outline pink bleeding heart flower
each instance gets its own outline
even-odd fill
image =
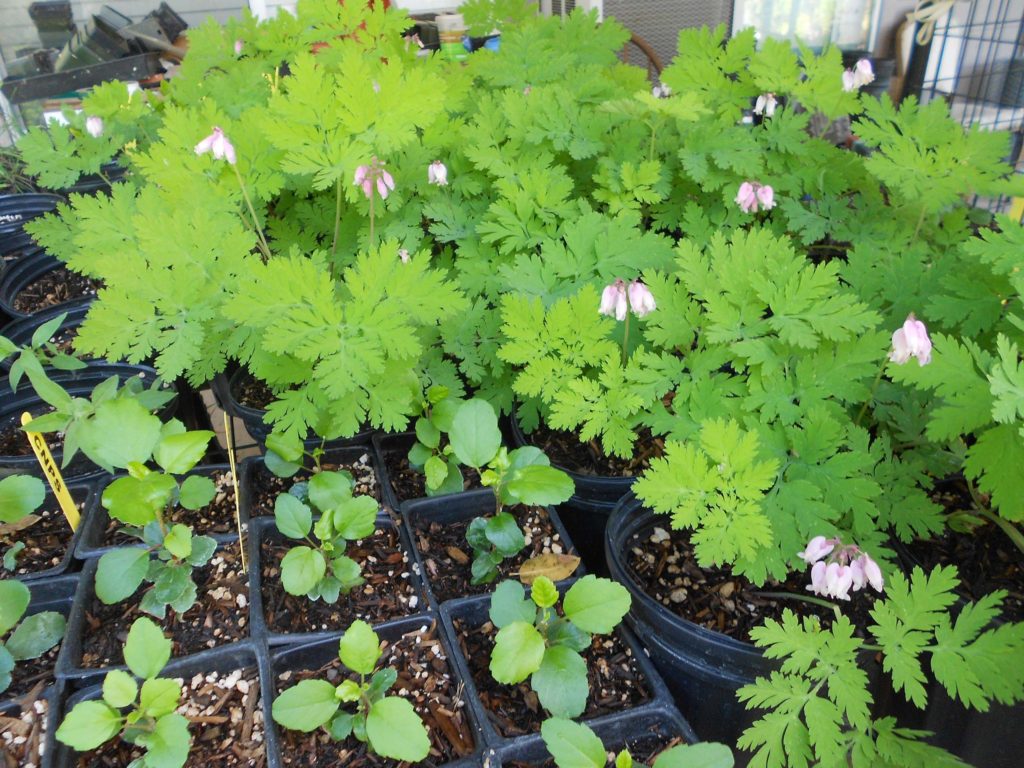
[[[405,264],[409,263],[410,259],[410,254],[408,250],[403,248],[399,250],[399,256],[402,263]]]
[[[367,199],[372,198],[374,187],[382,199],[386,199],[391,191],[395,190],[395,183],[392,176],[374,156],[369,164],[361,165],[356,168],[353,180],[353,184],[360,187]]]
[[[859,562],[867,581],[877,592],[881,593],[884,588],[884,580],[879,566],[871,557],[864,553],[854,562]]]
[[[774,192],[772,187],[768,185],[758,185],[755,192],[758,200],[760,203],[762,210],[769,210],[775,206],[774,197]]]
[[[932,344],[928,335],[925,325],[911,313],[901,328],[896,330],[892,336],[892,349],[888,358],[893,362],[902,365],[912,357],[916,357],[921,367],[931,362]]]
[[[630,282],[627,290],[630,305],[635,315],[641,318],[652,312],[657,307],[653,296],[650,290],[640,279]]]
[[[766,117],[772,117],[777,107],[777,100],[774,93],[759,94],[752,112],[758,115],[762,115]]]
[[[856,82],[858,87],[862,87],[869,84],[874,81],[875,77],[870,59],[862,58],[855,63],[854,71]]]
[[[845,92],[851,92],[857,89],[857,79],[855,74],[852,70],[846,69],[842,74],[842,87]]]
[[[244,46],[242,39],[236,39],[233,47],[235,56],[241,56]]]
[[[393,178],[389,172],[381,168],[376,180],[376,185],[378,193],[382,199],[386,199],[389,193],[395,189],[395,183]]]
[[[821,560],[832,552],[835,547],[835,542],[826,538],[825,536],[816,536],[811,539],[803,552],[798,553],[799,557],[809,564],[814,564]]]
[[[853,575],[849,566],[834,562],[827,565],[825,574],[826,590],[828,595],[837,599],[850,600],[849,591],[853,584]]]
[[[234,147],[227,138],[220,127],[214,127],[212,133],[197,144],[194,149],[195,153],[201,155],[211,151],[215,159],[224,159],[232,165],[236,164],[236,155]]]
[[[85,129],[88,134],[94,138],[98,138],[102,136],[104,129],[104,122],[99,116],[90,116],[86,118],[85,125]]]
[[[448,186],[447,172],[447,168],[441,161],[437,160],[432,163],[428,166],[428,183],[440,186]]]
[[[740,187],[737,195],[735,201],[745,213],[756,212],[758,203],[756,193],[754,186],[751,182],[743,182]]]
[[[819,561],[813,564],[811,571],[811,584],[806,587],[807,590],[824,596],[826,592],[826,583],[825,578],[827,566],[824,561]]]
[[[608,316],[614,316],[618,322],[624,320],[628,311],[628,303],[626,287],[624,283],[620,278],[615,281],[604,289],[599,309],[600,314]]]

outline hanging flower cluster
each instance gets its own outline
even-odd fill
[[[656,308],[655,300],[648,287],[639,279],[631,282],[627,287],[624,281],[617,278],[614,283],[610,284],[604,289],[599,309],[600,314],[615,317],[619,322],[626,318],[627,312],[631,309],[637,317],[644,317]]]
[[[768,93],[758,96],[753,111],[754,114],[766,117],[772,117],[777,107],[778,102],[774,93]]]
[[[842,73],[843,91],[852,92],[874,81],[875,77],[871,63],[868,59],[859,59],[852,69],[847,69]]]
[[[745,213],[754,213],[759,210],[768,210],[775,207],[774,192],[771,186],[749,181],[745,181],[741,184],[735,201]]]
[[[432,162],[428,167],[428,183],[439,186],[448,186],[447,172],[447,167],[440,160]]]
[[[807,586],[808,590],[825,597],[848,600],[850,591],[858,591],[868,584],[878,592],[883,592],[884,580],[879,566],[867,553],[863,552],[855,545],[843,545],[839,538],[828,539],[822,535],[811,539],[806,549],[797,555],[811,566],[811,584]]]
[[[920,366],[928,365],[931,361],[932,345],[924,323],[916,319],[915,315],[911,313],[901,328],[895,331],[892,336],[892,349],[888,358],[893,362],[902,365],[912,357],[916,358]]]
[[[90,116],[86,118],[85,125],[85,129],[88,134],[94,138],[98,138],[103,135],[104,125],[102,118],[95,116]]]
[[[227,138],[220,127],[214,127],[212,133],[197,144],[194,150],[196,155],[202,155],[208,152],[212,152],[214,158],[219,159],[225,159],[233,166],[236,162],[236,155],[234,147]]]
[[[369,164],[358,166],[355,172],[353,184],[361,187],[368,200],[372,198],[374,186],[382,199],[386,199],[389,193],[395,189],[395,183],[393,177],[374,156]]]

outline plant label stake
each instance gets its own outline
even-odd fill
[[[223,419],[228,458],[232,475],[232,482],[234,491],[236,523],[238,531],[243,574],[247,573],[247,567],[244,536],[242,528],[240,512],[240,496],[232,427],[227,412],[223,412]]]
[[[37,432],[26,431],[26,435],[47,480],[72,530],[77,530],[80,520],[79,511],[68,490],[66,484],[42,434]],[[28,412],[23,412],[20,423],[24,426],[34,418]]]

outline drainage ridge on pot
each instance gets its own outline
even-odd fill
[[[95,577],[99,559],[94,557],[84,562],[68,623],[64,644],[57,666],[57,677],[68,681],[77,688],[94,683],[112,669],[126,669],[117,653],[112,654],[110,666],[86,667],[82,665],[87,629],[87,614],[95,596]],[[223,640],[212,647],[206,645],[200,650],[173,655],[171,664],[180,659],[201,659],[226,646],[245,643],[251,637],[251,621],[245,616],[249,598],[245,593],[245,605],[236,604],[232,613],[223,612],[220,617],[205,613],[213,622],[212,627]],[[169,636],[172,632],[157,619],[137,609],[141,594],[152,586],[144,582],[133,594],[115,606],[122,609],[121,617],[125,620],[124,633],[137,617],[146,616],[154,621]],[[197,601],[188,613],[203,609],[203,597],[216,590],[226,590],[224,579],[216,580],[210,575],[208,583],[199,583]],[[236,619],[239,639],[233,640],[225,635],[223,629],[228,618]],[[202,568],[207,570],[226,550],[238,547],[237,543],[218,545],[211,562]],[[164,621],[185,632],[181,615],[175,615],[172,620],[165,617]],[[104,624],[98,631],[109,637],[119,629],[114,625]],[[249,591],[249,578],[243,575],[239,587],[245,587],[239,594]],[[237,562],[240,570],[240,556]]]
[[[21,232],[25,223],[43,214],[53,211],[59,203],[64,202],[64,197],[56,194],[44,193],[25,193],[0,195],[0,236]]]
[[[697,742],[696,734],[674,706],[669,703],[655,703],[608,718],[594,724],[593,729],[604,745],[606,751],[616,753],[625,748],[631,748],[638,740],[651,739],[666,743],[680,738],[689,745]],[[540,735],[536,734],[523,738],[501,751],[502,765],[507,766],[514,761],[540,767],[550,758],[550,754]],[[634,760],[641,760],[641,755],[633,754]]]
[[[464,599],[469,595],[463,592],[458,598],[439,599],[436,587],[431,584],[427,562],[427,555],[420,551],[418,544],[418,533],[432,523],[449,524],[467,522],[475,518],[494,514],[496,502],[492,488],[403,502],[402,516],[415,561],[415,571],[421,575],[430,600],[435,607],[455,599]],[[565,529],[556,511],[551,506],[543,506],[548,518],[562,545],[564,554],[577,554],[574,544]],[[480,590],[470,587],[472,595],[479,591],[492,592],[500,578],[489,584],[479,585]],[[587,574],[582,563],[574,573],[575,577]],[[471,551],[465,554],[471,556]]]
[[[74,553],[78,559],[83,560],[100,557],[110,551],[124,547],[147,548],[143,542],[134,540],[120,544],[104,544],[104,540],[110,520],[109,514],[102,504],[102,494],[109,484],[127,475],[119,474],[106,481],[101,481],[97,489],[95,508],[80,528],[80,533]],[[227,531],[219,533],[210,533],[195,526],[196,533],[211,536],[219,545],[239,541],[238,529],[239,525],[234,513],[235,505],[231,504],[231,518],[227,522]],[[197,475],[210,477],[219,473],[230,473],[230,464],[217,464],[215,465],[198,465],[180,477],[186,477]],[[242,512],[241,517],[241,527],[244,533],[248,525],[248,517]],[[167,519],[168,525],[177,521],[173,519]]]
[[[19,347],[29,345],[36,329],[52,319],[66,312],[68,316],[58,329],[58,333],[62,330],[81,325],[92,303],[92,299],[77,299],[56,306],[45,309],[33,314],[13,321],[0,329],[0,335],[7,338]],[[8,372],[13,361],[13,356],[0,361],[0,371]]]
[[[484,739],[478,712],[469,696],[469,682],[465,680],[462,669],[455,663],[458,656],[452,637],[446,634],[435,613],[428,612],[396,620],[374,628],[381,638],[393,644],[404,636],[428,630],[433,626],[452,679],[452,686],[458,691],[460,680],[466,684],[462,699],[467,703],[460,709],[465,713],[475,744],[471,753],[464,757],[447,763],[437,763],[438,768],[477,768],[481,763],[481,754],[486,745]],[[264,697],[264,710],[268,733],[279,750],[283,742],[281,728],[272,720],[272,703],[277,694],[276,684],[279,674],[301,670],[316,670],[338,659],[338,642],[345,632],[338,632],[331,637],[301,646],[275,649],[271,655],[271,680],[267,691],[273,691],[273,696]],[[429,766],[436,764],[425,761],[416,765]],[[390,693],[396,694],[399,688],[397,683]],[[425,646],[429,644],[416,642],[416,646]],[[280,762],[272,768],[281,768]]]
[[[25,254],[8,267],[0,276],[0,306],[11,318],[25,318],[34,314],[17,309],[14,305],[17,297],[25,288],[48,273],[65,266],[64,262],[40,249]],[[52,306],[59,306],[69,302],[69,300]],[[70,300],[76,300],[85,297],[75,297]]]
[[[97,489],[93,483],[85,482],[73,482],[66,485],[76,505],[80,505],[80,525],[69,537],[65,551],[60,563],[48,569],[21,574],[14,573],[11,577],[31,585],[50,581],[65,574],[72,568],[75,550],[91,518],[95,516],[98,499]],[[54,514],[64,517],[52,492],[47,484],[45,504],[54,504]],[[30,527],[27,532],[32,533]]]
[[[288,542],[299,546],[301,542],[289,540],[277,531],[275,519],[270,516],[251,521],[248,542],[251,634],[272,646],[305,644],[337,636],[351,621],[327,630],[286,632],[274,631],[268,624],[263,593],[264,585],[262,543],[271,541]],[[423,612],[428,606],[424,584],[413,566],[414,561],[409,540],[401,527],[389,519],[378,516],[376,523],[376,531],[388,530],[394,531],[397,537],[399,551],[403,551],[402,573],[406,574],[411,593],[407,601],[408,613],[381,622],[367,621],[375,627],[385,626],[405,620],[406,616]],[[305,596],[289,596],[298,601],[309,601]],[[344,594],[339,597],[338,604],[350,598]],[[398,583],[403,577],[399,572],[392,583]],[[322,601],[317,601],[315,605],[327,605]],[[354,558],[363,569],[365,564]],[[274,577],[280,582],[280,573]],[[363,589],[357,586],[354,591]],[[316,515],[313,522],[320,518]]]
[[[212,673],[221,675],[244,669],[255,669],[259,679],[261,704],[260,711],[264,710],[262,702],[271,679],[269,673],[269,661],[264,650],[257,643],[247,640],[211,650],[201,656],[171,660],[159,674],[159,678],[183,680],[182,701],[186,700],[189,681],[197,675],[206,676]],[[47,730],[43,767],[62,768],[74,768],[77,764],[77,753],[69,747],[56,740],[55,733],[64,717],[75,705],[84,701],[97,700],[103,696],[101,682],[75,691],[70,685],[63,686],[51,709],[51,726]],[[267,727],[264,722],[264,743],[269,765],[276,765],[271,759],[272,751],[276,752],[276,744],[271,743]],[[193,741],[205,724],[190,724],[189,730]]]
[[[475,707],[478,720],[483,724],[484,735],[489,746],[498,750],[530,743],[537,736],[533,733],[505,738],[498,732],[481,700],[478,689],[468,662],[459,643],[460,633],[454,624],[457,619],[477,628],[489,621],[490,595],[482,595],[444,603],[440,609],[441,619],[454,651],[454,661],[465,683],[467,700]],[[622,711],[647,711],[649,707],[674,708],[672,696],[633,633],[622,622],[609,637],[615,636],[635,661],[648,694],[647,701],[636,707]],[[621,712],[614,712],[587,718],[582,715],[576,720],[597,728],[620,717]],[[575,580],[562,582],[556,585],[562,597]]]

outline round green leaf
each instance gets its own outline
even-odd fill
[[[503,556],[508,557],[515,555],[525,547],[525,538],[514,517],[505,511],[497,514],[487,522],[484,532],[487,539]]]
[[[15,661],[4,645],[0,642],[0,693],[2,693],[8,688],[12,681],[11,674],[15,666]]]
[[[6,642],[7,649],[16,660],[24,660],[37,658],[58,644],[64,637],[66,626],[66,620],[64,616],[54,611],[45,611],[28,617],[18,626]]]
[[[536,605],[542,608],[551,608],[558,600],[559,595],[557,589],[551,579],[545,576],[539,576],[534,581],[531,592],[531,598]]]
[[[157,472],[152,472],[140,477],[127,476],[116,479],[104,489],[101,500],[104,508],[108,510],[110,516],[129,525],[142,527],[156,519],[157,512],[167,506],[177,488],[177,484],[173,477]]]
[[[137,737],[137,743],[147,749],[144,765],[148,768],[181,768],[187,759],[191,743],[191,739],[188,730],[188,720],[180,714],[171,713],[159,718],[152,732],[144,733]]]
[[[606,768],[606,754],[602,741],[586,725],[563,718],[553,717],[543,722],[541,729],[542,740],[559,768]]]
[[[582,714],[585,709],[589,689],[586,664],[579,654],[564,646],[554,646],[546,649],[542,663],[531,679],[531,686],[538,696],[540,703],[556,717],[575,718]]]
[[[512,684],[521,682],[540,668],[545,650],[544,638],[533,625],[518,620],[502,628],[497,635],[489,669],[497,683]]]
[[[426,485],[428,490],[435,490],[441,487],[444,483],[448,475],[448,466],[439,456],[430,456],[426,461],[424,465],[424,471],[426,478]]]
[[[179,495],[179,504],[186,509],[198,510],[208,505],[215,497],[217,493],[217,487],[209,477],[202,475],[189,475],[181,484]]]
[[[290,477],[294,475],[303,468],[301,464],[293,462],[287,461],[274,451],[268,448],[264,456],[264,464],[267,470],[277,477],[286,478]]]
[[[104,701],[112,707],[118,709],[134,704],[138,691],[138,686],[134,678],[126,672],[119,670],[113,670],[107,673],[102,685],[102,693]]]
[[[418,442],[430,449],[437,449],[439,445],[441,433],[438,429],[431,421],[421,416],[415,423],[415,431]]]
[[[97,597],[106,604],[110,605],[121,601],[132,595],[141,583],[148,570],[150,557],[148,550],[137,548],[125,548],[111,551],[103,555],[98,562],[95,578],[95,592]]]
[[[628,591],[620,584],[611,580],[588,575],[576,582],[568,591],[563,602],[563,607],[567,618],[583,631],[598,634],[607,634],[617,626],[630,608],[631,601]]]
[[[163,632],[152,620],[140,616],[131,626],[124,647],[125,662],[133,674],[142,679],[155,678],[171,658],[172,641],[165,637]]]
[[[162,678],[151,678],[143,682],[139,702],[139,709],[145,714],[154,718],[158,718],[175,711],[179,705],[182,691],[180,685],[174,680]]]
[[[368,675],[372,673],[381,654],[379,639],[369,624],[361,620],[357,620],[352,623],[339,642],[339,657],[346,667],[361,675]]]
[[[574,482],[568,474],[561,470],[548,466],[533,464],[511,472],[506,488],[513,501],[532,505],[550,505],[559,504],[569,499],[575,491]]]
[[[43,481],[39,478],[27,475],[13,475],[0,480],[0,523],[12,523],[20,520],[33,512],[40,507],[45,499],[46,491]]]
[[[526,598],[523,586],[516,581],[506,580],[499,584],[492,595],[489,612],[489,617],[493,624],[500,629],[516,621],[532,624],[536,617],[536,608],[532,601]]]
[[[731,750],[725,744],[710,742],[705,742],[691,745],[683,745],[672,748],[664,752],[655,759],[653,768],[733,768],[735,761]]]
[[[83,752],[94,749],[112,738],[119,733],[122,725],[122,719],[119,713],[103,702],[99,701],[85,701],[76,705],[64,719],[55,735],[58,740],[78,751]]]
[[[308,481],[308,494],[310,502],[318,509],[322,511],[332,510],[352,497],[353,482],[349,475],[338,472],[325,471],[315,475]]]
[[[28,606],[30,599],[30,593],[27,587],[19,581],[13,580],[0,581],[0,635],[6,634],[23,616]]]
[[[126,467],[131,461],[144,462],[148,461],[161,435],[161,421],[133,398],[124,397],[105,402],[98,406],[92,419],[82,425],[80,440],[81,450],[96,463],[104,467]]]
[[[496,414],[492,406],[485,400],[475,398],[460,405],[453,419],[449,438],[451,447],[458,460],[463,464],[480,469],[493,459],[501,445],[501,435]]]
[[[168,473],[181,475],[190,470],[201,460],[207,449],[210,439],[214,436],[214,432],[207,430],[198,430],[179,434],[172,434],[162,437],[156,447],[154,453],[154,459]]]
[[[378,754],[397,760],[415,763],[422,761],[429,753],[430,743],[426,728],[409,701],[396,697],[387,697],[373,704],[367,717],[366,732],[370,744]]]
[[[163,546],[176,558],[183,561],[191,555],[192,547],[192,533],[188,526],[179,523],[172,526],[170,530],[164,538]]]
[[[305,680],[282,692],[273,702],[272,715],[275,722],[286,728],[308,733],[327,723],[338,710],[339,702],[335,696],[335,687],[326,681],[316,680]]]
[[[275,519],[279,532],[283,535],[293,539],[304,539],[309,533],[312,527],[312,512],[308,507],[291,494],[283,493],[276,498],[275,505]]]
[[[321,581],[326,573],[326,560],[321,552],[306,546],[299,546],[291,549],[281,561],[281,577],[284,588],[290,594],[299,596],[307,594]]]
[[[349,498],[334,511],[334,526],[336,531],[347,540],[358,540],[371,535],[375,528],[376,518],[380,508],[377,502],[373,497],[366,495]]]

